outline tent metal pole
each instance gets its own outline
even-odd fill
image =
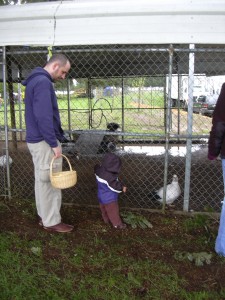
[[[192,136],[193,124],[193,96],[194,76],[195,58],[195,54],[192,50],[196,49],[194,44],[190,44],[189,62],[188,93],[188,112],[187,131],[188,135]],[[191,168],[191,157],[192,139],[190,138],[191,139],[187,139],[187,147],[186,145],[187,151],[186,157],[185,174],[185,178],[184,195],[183,210],[188,213],[189,207],[190,190]]]
[[[5,140],[5,146],[6,162],[7,180],[7,195],[10,200],[11,198],[11,183],[10,176],[9,157],[9,146],[8,129],[8,125],[7,106],[7,94],[6,89],[7,91],[6,84],[6,48],[7,47],[3,46],[3,64],[2,68],[3,72],[3,83],[4,101],[4,116]]]

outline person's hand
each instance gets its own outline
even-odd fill
[[[208,159],[211,160],[216,160],[217,158],[217,156],[214,156],[209,153],[208,154]]]
[[[54,153],[54,157],[57,158],[61,156],[62,152],[61,151],[61,147],[57,146],[58,147],[52,148],[52,149]]]
[[[123,186],[123,192],[126,193],[127,189],[127,187],[125,186]]]

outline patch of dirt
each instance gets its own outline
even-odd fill
[[[129,104],[134,107],[137,108],[150,108],[151,106],[146,104],[138,103],[136,103],[139,101],[137,100],[136,99],[137,102],[131,102]]]
[[[167,210],[165,214],[154,212],[148,212],[144,211],[139,214],[149,220],[154,227],[150,229],[143,229],[139,228],[133,229],[129,224],[126,230],[117,231],[103,223],[98,207],[87,208],[71,205],[63,205],[62,210],[62,216],[65,223],[73,224],[75,228],[73,232],[69,234],[65,234],[65,239],[71,244],[71,255],[74,255],[74,247],[81,245],[88,245],[93,238],[102,239],[108,245],[115,245],[120,242],[120,249],[123,249],[121,256],[131,256],[138,260],[159,260],[174,267],[179,277],[185,278],[185,289],[188,291],[212,291],[219,292],[225,285],[224,260],[214,253],[214,244],[219,222],[213,222],[207,230],[203,227],[197,229],[185,230],[184,221],[191,218],[185,215],[179,215]],[[20,238],[32,241],[37,239],[37,233],[44,232],[38,236],[43,245],[49,245],[49,238],[53,233],[46,232],[38,223],[33,203],[13,199],[8,208],[0,206],[0,232],[16,233]],[[211,263],[196,267],[195,263],[187,260],[177,261],[174,256],[176,252],[182,252],[196,253],[203,252],[212,253]],[[44,254],[45,260],[56,259],[62,259],[61,254],[55,249],[49,249],[46,247]]]

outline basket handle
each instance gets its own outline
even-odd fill
[[[64,155],[62,154],[60,155],[66,159],[70,169],[70,171],[72,171],[72,167],[70,162],[69,159]],[[50,164],[50,176],[52,176],[52,169],[53,163],[56,158],[57,157],[53,157]]]

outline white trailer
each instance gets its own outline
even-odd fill
[[[166,90],[167,96],[169,96],[169,92],[171,93],[172,105],[173,106],[180,104],[180,106],[185,107],[187,106],[189,97],[188,98],[189,90],[189,80],[188,75],[181,75],[173,74],[171,78],[171,85],[169,82],[169,77],[167,74],[166,79]],[[190,81],[190,85],[193,89],[193,101],[195,101],[200,95],[204,95],[208,94],[207,78],[205,74],[198,74],[194,75],[194,81],[192,84]]]

